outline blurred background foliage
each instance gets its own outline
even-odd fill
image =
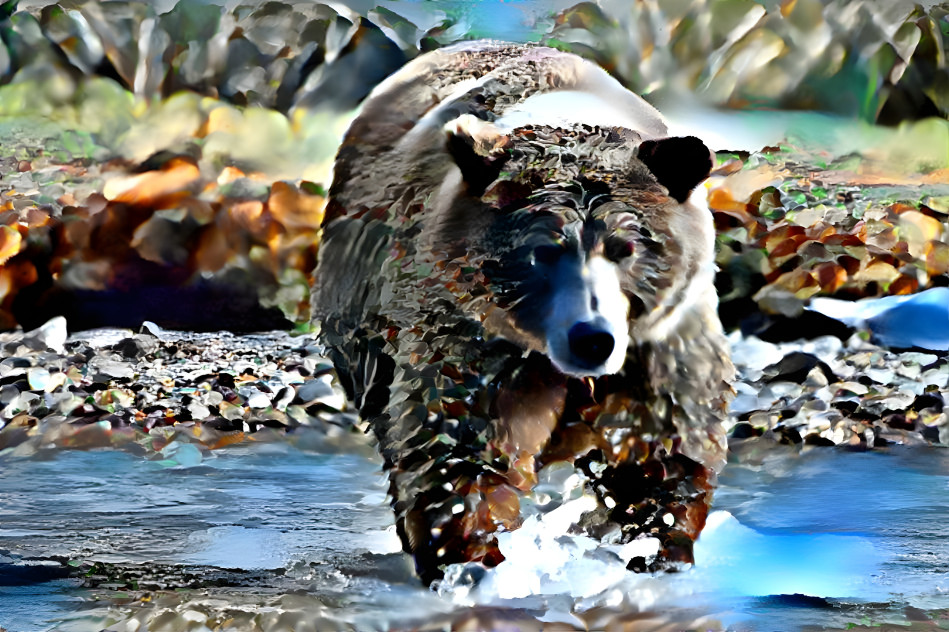
[[[249,330],[306,322],[308,281],[318,243],[323,194],[336,144],[355,107],[381,79],[421,52],[477,36],[542,42],[589,57],[663,109],[808,110],[843,116],[808,120],[803,129],[818,127],[825,146],[818,151],[779,134],[773,147],[729,145],[752,118],[721,125],[715,150],[730,150],[712,187],[713,210],[727,249],[719,260],[730,276],[723,293],[745,309],[781,305],[782,292],[802,300],[816,292],[849,291],[852,296],[915,290],[944,275],[942,237],[947,226],[943,186],[949,178],[949,78],[949,3],[885,0],[601,0],[597,3],[556,0],[269,2],[224,0],[90,1],[9,0],[0,6],[0,326],[37,325],[54,314],[66,314],[73,329],[106,324],[133,326],[145,318],[176,328]],[[877,260],[854,261],[855,239],[865,246],[867,210],[893,208],[897,211],[869,213],[895,230],[880,276],[865,273]],[[795,246],[827,245],[818,258],[787,258],[789,246],[775,236],[791,222]],[[817,224],[803,226],[801,218],[824,223],[853,238],[799,237]],[[899,166],[898,190],[864,196],[867,187],[894,184],[879,172]],[[836,182],[810,181],[814,168],[833,171]],[[940,226],[899,212],[905,207],[929,217]],[[873,137],[869,145],[855,146],[851,134]],[[910,250],[898,227],[919,238]],[[885,134],[870,124],[900,127]],[[873,161],[880,153],[900,160]],[[835,252],[839,241],[852,250]],[[780,127],[772,116],[763,125]]]
[[[665,91],[694,93],[707,103],[735,108],[755,107],[818,110],[889,123],[949,113],[949,71],[946,64],[946,47],[949,36],[949,4],[916,3],[893,0],[651,0],[628,3],[617,0],[604,0],[601,4],[585,3],[565,12],[545,40],[584,53],[600,62],[635,90],[645,94]]]
[[[457,41],[483,37],[545,42],[596,59],[633,90],[646,95],[668,90],[694,93],[707,103],[732,107],[774,107],[835,112],[887,123],[949,113],[949,70],[946,63],[946,42],[949,37],[949,7],[946,3],[881,0],[607,0],[570,5],[563,1],[358,1],[325,4],[302,0],[239,2],[231,0],[69,1],[4,2],[0,75],[5,85],[58,77],[46,97],[67,99],[79,76],[106,76],[137,96],[152,98],[189,90],[240,105],[256,105],[290,113],[300,108],[345,111],[354,107],[375,83],[418,53]]]

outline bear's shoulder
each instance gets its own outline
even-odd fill
[[[346,132],[335,163],[329,218],[379,203],[373,192],[392,197],[392,188],[423,187],[428,183],[440,183],[446,176],[445,127],[468,115],[491,123],[503,132],[530,125],[565,127],[580,125],[625,128],[645,139],[663,138],[667,133],[666,124],[658,111],[636,94],[629,91],[599,66],[578,56],[552,48],[478,40],[440,49],[416,58],[375,88]]]

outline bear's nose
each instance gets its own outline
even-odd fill
[[[578,363],[588,368],[594,368],[603,365],[612,354],[615,344],[614,336],[602,325],[593,320],[592,322],[579,322],[572,326],[568,333],[568,345],[571,353]]]

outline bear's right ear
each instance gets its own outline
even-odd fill
[[[697,137],[674,137],[643,141],[638,150],[638,157],[654,175],[659,183],[666,187],[672,197],[682,204],[688,198],[694,188],[708,177],[714,165],[715,154]]]
[[[447,148],[461,172],[469,194],[476,197],[481,196],[489,185],[497,179],[508,156],[506,149],[511,143],[511,139],[493,124],[466,113],[447,124],[448,140]]]

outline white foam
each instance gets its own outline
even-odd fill
[[[696,605],[721,601],[722,596],[749,597],[798,594],[831,598],[884,595],[877,578],[886,556],[863,537],[848,534],[766,533],[744,526],[728,511],[713,511],[695,547],[695,567],[679,573],[634,574],[625,567],[635,555],[650,560],[658,551],[658,540],[648,537],[620,546],[606,545],[586,536],[568,534],[562,528],[593,506],[593,499],[585,495],[544,516],[530,516],[520,529],[499,536],[500,549],[507,559],[498,566],[489,570],[478,585],[443,585],[439,591],[459,605],[500,604],[541,599],[547,610],[542,621],[572,622],[573,613],[601,607],[645,611],[674,607],[688,600]],[[557,597],[567,598],[567,609],[558,609]]]
[[[565,594],[577,598],[589,598],[606,592],[625,580],[629,574],[625,567],[629,560],[638,555],[651,558],[658,550],[658,541],[650,538],[636,541],[620,546],[609,546],[587,536],[569,534],[571,526],[577,523],[582,514],[596,508],[596,499],[586,494],[542,516],[530,516],[518,530],[500,534],[498,540],[500,549],[506,561],[487,574],[475,593],[478,602],[500,599],[517,599],[531,596]]]
[[[631,558],[639,556],[651,561],[659,550],[659,540],[648,537],[624,544],[606,544],[588,536],[571,532],[583,514],[597,508],[597,499],[584,489],[586,478],[567,463],[554,463],[541,470],[535,491],[522,501],[522,514],[526,516],[520,529],[498,534],[499,548],[506,561],[489,570],[474,589],[464,581],[464,566],[449,567],[439,591],[460,605],[495,604],[512,600],[566,596],[572,604],[578,599],[587,601],[584,606],[570,605],[572,611],[610,602],[622,603],[633,589],[641,599],[641,590],[652,595],[654,577],[629,573],[626,567]],[[574,622],[573,615],[557,609],[552,600],[545,621]],[[654,595],[645,599],[644,603],[654,601]]]

